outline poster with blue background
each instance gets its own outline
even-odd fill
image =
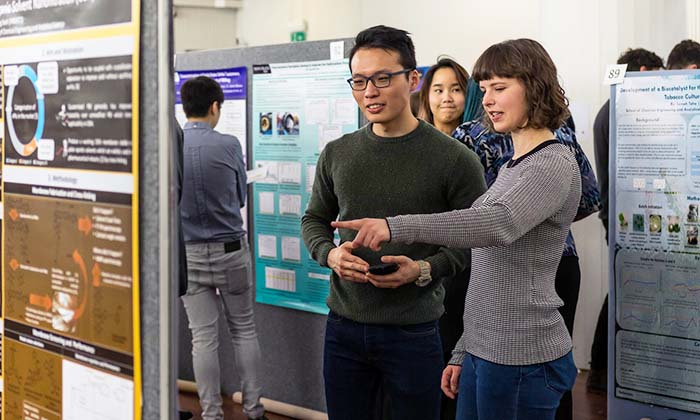
[[[253,67],[252,142],[254,167],[265,168],[264,178],[255,182],[251,199],[254,224],[253,241],[256,278],[256,302],[325,314],[329,311],[325,302],[329,290],[330,270],[320,266],[309,254],[301,238],[301,219],[311,195],[318,157],[327,143],[357,129],[359,111],[346,81],[350,76],[347,60],[257,65]]]

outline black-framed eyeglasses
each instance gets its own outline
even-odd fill
[[[408,68],[396,72],[384,73],[385,72],[377,73],[368,77],[358,75],[348,79],[346,79],[352,90],[358,91],[362,91],[366,89],[370,80],[376,88],[385,88],[390,86],[391,80],[394,76],[407,73],[412,71],[416,68]]]

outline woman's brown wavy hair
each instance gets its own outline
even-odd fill
[[[568,102],[565,93],[558,80],[556,67],[548,54],[541,44],[531,39],[517,39],[502,42],[491,46],[477,59],[472,74],[473,79],[478,83],[495,77],[510,78],[515,78],[521,81],[525,88],[526,102],[528,107],[526,127],[537,129],[546,128],[553,131],[559,128],[569,115]],[[495,131],[488,114],[484,112],[484,123],[489,127],[491,131]]]

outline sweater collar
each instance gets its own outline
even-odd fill
[[[424,121],[419,119],[419,125],[412,131],[402,136],[396,137],[384,137],[376,135],[373,131],[372,128],[373,123],[368,123],[364,128],[367,135],[371,140],[380,142],[384,144],[393,143],[403,143],[411,140],[419,136],[421,132],[425,132],[424,131],[429,124]]]

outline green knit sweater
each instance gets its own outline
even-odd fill
[[[328,253],[334,247],[331,221],[369,217],[380,218],[405,214],[434,213],[467,207],[486,190],[482,167],[476,154],[458,142],[422,121],[417,128],[405,136],[390,138],[379,137],[372,132],[371,124],[328,144],[319,156],[312,195],[302,221],[302,236],[311,255],[321,266],[327,266]],[[419,287],[410,283],[395,289],[378,289],[370,283],[356,283],[340,279],[333,271],[327,304],[332,311],[357,322],[376,324],[408,325],[436,320],[442,315],[444,291],[441,281],[462,271],[469,262],[467,250],[420,244],[409,245],[390,243],[383,245],[380,253],[361,248],[353,253],[371,264],[379,263],[381,255],[405,255],[415,260],[422,259],[431,262],[433,282],[428,287]],[[340,233],[341,243],[354,239],[355,232],[342,229]]]

